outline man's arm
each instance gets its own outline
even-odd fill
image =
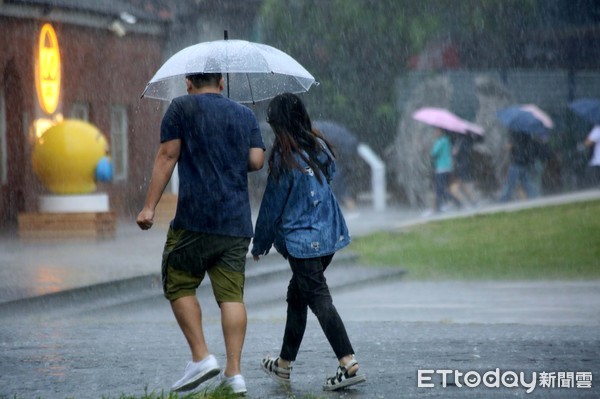
[[[248,169],[250,172],[259,170],[263,167],[265,155],[264,156],[265,151],[261,148],[250,148],[249,154]]]
[[[136,222],[143,231],[152,228],[155,209],[170,179],[175,166],[179,158],[181,145],[181,140],[177,139],[164,142],[160,146],[155,159],[150,183],[144,207],[137,217]]]

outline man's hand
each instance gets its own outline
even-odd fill
[[[255,262],[258,262],[260,260],[260,256],[256,255],[253,255],[253,258]]]
[[[153,224],[154,213],[155,214],[154,210],[148,208],[144,208],[138,215],[136,221],[139,227],[143,230],[147,230],[151,228]]]

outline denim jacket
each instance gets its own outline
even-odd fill
[[[325,147],[318,157],[319,161],[326,165],[326,173],[320,184],[312,170],[304,160],[296,153],[296,161],[306,170],[303,172],[295,168],[281,173],[278,179],[269,174],[256,225],[252,251],[252,255],[263,255],[268,253],[273,244],[276,250],[286,258],[290,255],[296,258],[313,258],[332,254],[350,243],[350,238],[346,223],[338,203],[328,183],[335,173],[335,163],[330,152]],[[276,157],[274,163],[279,162]]]

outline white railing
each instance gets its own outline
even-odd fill
[[[358,154],[367,162],[371,169],[371,185],[373,204],[374,209],[378,211],[382,211],[386,209],[386,198],[387,194],[386,189],[386,167],[384,163],[373,151],[369,146],[361,142],[358,146]]]

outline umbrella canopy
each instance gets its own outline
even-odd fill
[[[344,126],[336,122],[324,120],[320,120],[313,122],[313,127],[319,130],[331,143],[335,148],[336,152],[347,154],[347,156],[351,156],[357,152],[359,141],[357,137]]]
[[[583,98],[578,100],[574,101],[569,104],[569,108],[578,115],[589,122],[595,125],[600,125],[600,99],[592,98]]]
[[[554,128],[554,124],[550,116],[534,104],[526,104],[520,106],[520,108],[533,114],[537,119],[541,121],[544,126],[549,129]]]
[[[549,130],[540,119],[539,119],[531,112],[522,108],[521,106],[513,106],[501,110],[497,112],[498,120],[505,126],[513,131],[535,135],[543,136],[548,134]]]
[[[428,107],[424,107],[419,109],[412,114],[413,119],[432,126],[459,133],[463,133],[472,132],[481,135],[484,133],[484,129],[480,126],[464,120],[448,110],[443,108]]]
[[[299,93],[308,91],[311,86],[316,83],[314,77],[301,65],[289,55],[273,47],[267,45],[240,40],[217,40],[219,41],[204,42],[185,48],[172,56],[162,65],[148,83],[141,96],[169,101],[178,96],[186,95],[185,75],[200,73],[219,73],[228,74],[227,90],[229,98],[240,103],[252,103],[257,101],[266,100],[284,92]]]

